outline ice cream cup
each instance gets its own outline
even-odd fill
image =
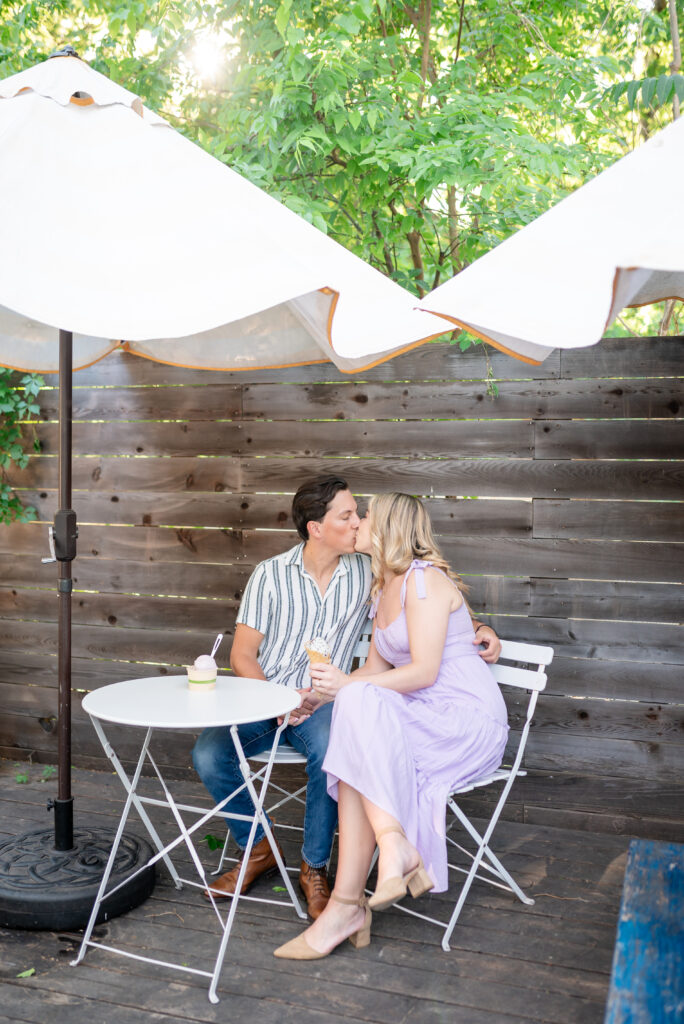
[[[193,666],[185,666],[188,677],[188,687],[190,691],[197,692],[209,692],[215,690],[217,674],[216,669],[207,668],[205,669],[200,669]]]

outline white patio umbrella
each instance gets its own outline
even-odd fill
[[[58,568],[58,796],[55,802],[55,850],[74,849],[71,779],[71,561],[76,557],[77,517],[71,506],[71,369],[89,365],[122,343],[134,353],[166,363],[210,369],[236,369],[332,361],[351,373],[445,330],[443,322],[417,309],[411,295],[189,141],[144,107],[139,98],[95,72],[69,51],[0,82],[0,365],[30,371],[60,371],[59,509],[51,529]],[[54,866],[36,871],[30,857],[22,859],[29,875],[0,893],[0,925],[20,922],[37,875],[55,876]],[[52,919],[42,913],[42,927],[78,927],[78,909],[63,911],[71,894],[83,905],[83,892],[72,884],[84,858],[76,857]],[[143,898],[148,890],[144,884],[131,899]],[[40,889],[35,903],[46,904]]]
[[[172,129],[163,119],[145,108],[137,96],[118,86],[74,56],[60,56],[0,81],[0,220],[3,242],[0,248],[0,365],[47,372],[58,368],[55,326],[74,333],[74,368],[88,365],[122,342],[132,352],[167,363],[203,368],[234,369],[300,364],[331,360],[349,373],[388,358],[412,344],[448,330],[442,322],[418,310],[412,295]]]
[[[594,345],[623,308],[670,298],[684,299],[684,194],[682,179],[684,164],[684,117],[661,131],[420,301],[420,306],[464,328],[508,353],[539,364],[554,348],[572,349]]]

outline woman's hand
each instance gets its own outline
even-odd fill
[[[483,624],[478,626],[473,643],[477,646],[483,648],[478,651],[481,658],[490,665],[496,663],[500,655],[502,648],[500,639],[491,627]]]
[[[310,671],[313,683],[314,692],[326,702],[333,700],[340,689],[352,681],[350,677],[332,664],[316,663],[311,666]]]

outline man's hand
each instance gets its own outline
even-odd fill
[[[478,652],[481,658],[490,665],[496,663],[501,653],[502,646],[500,640],[492,628],[486,625],[479,625],[473,643],[477,646],[482,646],[482,650]]]
[[[300,705],[291,712],[288,725],[296,726],[307,720],[323,702],[322,698],[315,693],[312,688],[304,688],[299,691],[300,697]],[[282,723],[284,717],[278,718],[278,724]]]

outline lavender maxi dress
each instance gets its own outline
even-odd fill
[[[508,734],[506,706],[490,670],[477,653],[471,621],[465,603],[449,616],[445,647],[437,679],[432,686],[405,694],[364,681],[354,681],[339,691],[335,699],[328,750],[322,767],[328,776],[327,789],[335,800],[340,779],[400,821],[410,842],[417,848],[438,892],[448,889],[445,831],[445,804],[448,791],[500,766]],[[414,572],[418,599],[425,598],[424,571],[434,566],[416,559],[408,570],[401,590],[401,613],[386,629],[375,628],[375,644],[380,656],[397,668],[411,661],[404,605],[407,579]]]

